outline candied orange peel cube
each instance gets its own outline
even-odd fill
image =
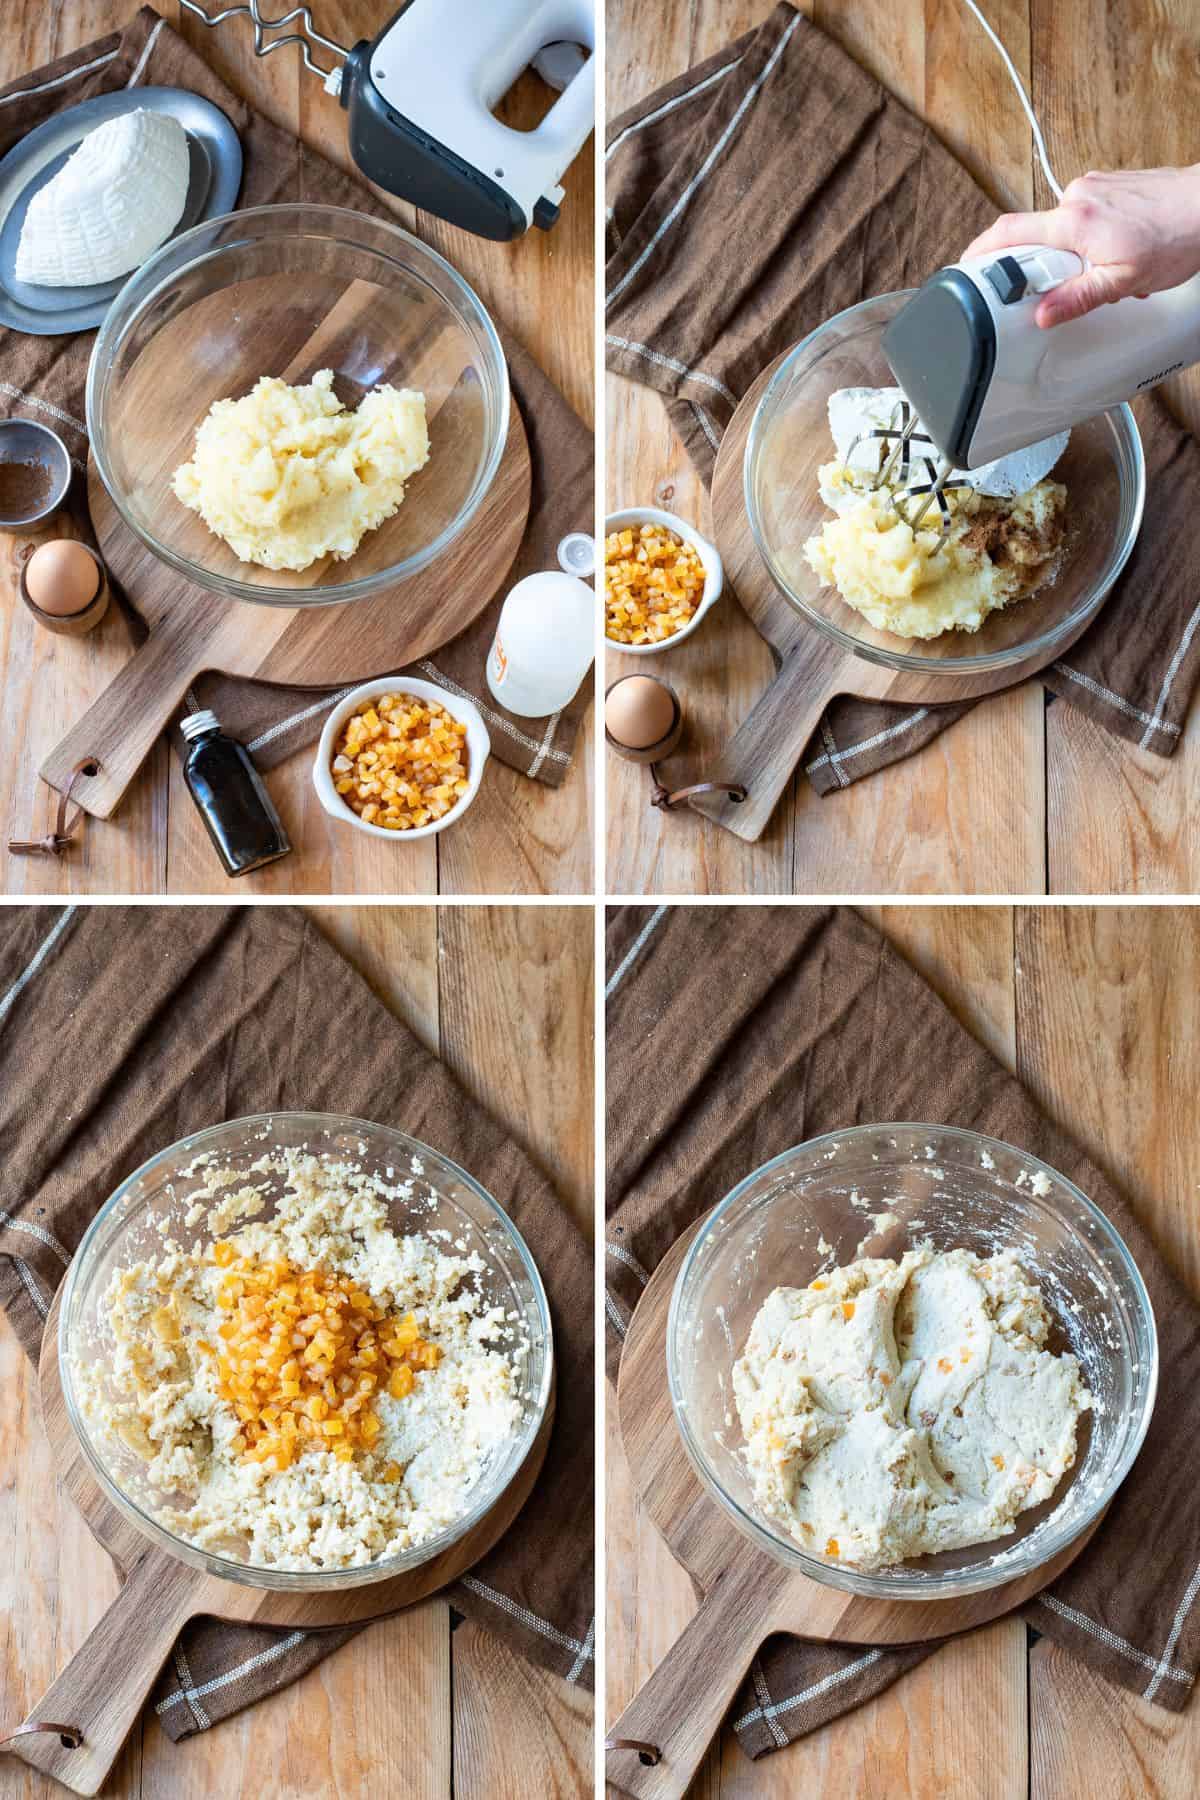
[[[285,1470],[307,1446],[346,1461],[372,1450],[383,1426],[369,1403],[378,1391],[400,1400],[413,1393],[419,1373],[437,1368],[442,1347],[423,1339],[414,1314],[388,1313],[345,1275],[293,1269],[287,1262],[259,1263],[224,1240],[211,1246],[211,1263],[222,1272],[216,1299],[225,1316],[218,1328],[219,1352],[205,1339],[194,1339],[198,1350],[215,1359],[217,1392],[234,1409],[240,1428],[232,1443],[243,1459]]]

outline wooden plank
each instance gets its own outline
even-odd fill
[[[1197,1057],[1194,996],[1200,983],[1200,911],[1190,906],[1074,906],[1018,909],[1016,927],[1018,1072],[1046,1109],[1064,1124],[1128,1195],[1178,1274],[1200,1293],[1200,1245],[1193,1123],[1200,1105],[1200,1061]]]
[[[307,908],[313,919],[386,1005],[414,1030],[427,1049],[437,1052],[440,1031],[437,950],[437,915],[435,907],[341,907],[325,905]]]
[[[874,1800],[878,1795],[905,1796],[905,1800],[937,1800],[948,1794],[956,1800],[1024,1800],[1027,1793],[1026,1752],[1026,1629],[1022,1623],[1003,1620],[945,1646],[883,1694],[786,1749],[752,1764],[735,1744],[726,1743],[721,1768],[720,1800],[783,1800],[800,1793],[837,1795],[840,1800]]]
[[[606,1444],[607,1641],[606,1662],[606,1718],[617,1718],[696,1612],[696,1598],[689,1579],[643,1511],[629,1472],[617,1427],[615,1397],[609,1396]],[[693,1800],[719,1800],[721,1755],[719,1744],[714,1745],[690,1791]]]
[[[0,1466],[7,1472],[0,1486],[0,1735],[22,1719],[99,1621],[119,1589],[116,1574],[57,1481],[51,1452],[41,1429],[35,1372],[7,1323],[0,1323]],[[56,1782],[12,1758],[0,1757],[0,1794],[7,1800],[61,1800],[63,1790]],[[131,1800],[140,1793],[140,1747],[136,1732],[108,1787],[112,1795]]]
[[[560,1195],[589,1239],[593,1231],[592,971],[594,931],[592,908],[495,907],[441,908],[438,914],[441,1054],[477,1098],[507,1124],[553,1178]],[[558,1678],[533,1669],[499,1640],[467,1623],[454,1634],[454,1792],[469,1798],[574,1795],[590,1791],[592,1706],[591,1698]]]
[[[1178,1274],[1200,1293],[1200,1245],[1191,1123],[1200,1104],[1200,1068],[1195,1051],[1194,995],[1200,975],[1200,915],[1191,907],[1058,907],[1018,910],[1016,927],[1018,1068],[1022,1078],[1124,1189]],[[1033,1800],[1074,1793],[1112,1800],[1136,1794],[1181,1800],[1193,1794],[1200,1743],[1200,1712],[1171,1714],[1099,1678],[1084,1663],[1043,1640],[1030,1662]]]
[[[545,1168],[582,1231],[592,1237],[593,1112],[592,1091],[592,999],[593,917],[591,908],[485,907],[439,909],[438,918],[442,1056],[471,1093],[496,1115]]]
[[[822,799],[804,778],[796,781],[793,889],[798,893],[994,894],[1043,892],[1045,881],[1042,729],[1044,690],[1036,680],[985,700],[919,754]]]
[[[606,752],[607,810],[607,891],[624,894],[689,893],[785,894],[791,889],[792,839],[789,802],[782,802],[761,840],[751,845],[687,809],[666,813],[650,806],[652,786],[648,769]],[[678,751],[662,766],[663,778],[674,788],[700,779],[768,684],[774,669],[770,652],[731,596],[724,596],[695,637],[654,659],[634,658],[610,649],[606,654],[606,685],[629,673],[649,671],[675,685],[685,709],[685,733]],[[709,530],[707,497],[667,419],[659,397],[623,378],[607,376],[608,507],[611,512],[635,504],[657,504]],[[673,72],[655,60],[655,84]]]
[[[516,1656],[502,1642],[468,1620],[457,1628],[453,1638],[454,1716],[454,1800],[577,1800],[592,1793],[592,1696]]]
[[[151,1715],[143,1721],[142,1800],[208,1800],[213,1795],[283,1794],[290,1800],[356,1800],[367,1794],[396,1787],[415,1800],[445,1800],[450,1791],[450,1639],[448,1606],[435,1599],[399,1616],[368,1627],[352,1644],[326,1659],[298,1682],[182,1745],[172,1744]]]
[[[1131,0],[1075,0],[1067,8],[1051,0],[1031,0],[1035,104],[1041,115],[1056,174],[1061,184],[1085,170],[1191,164],[1195,156],[1189,105],[1170,99],[1177,72],[1194,66],[1200,51],[1200,16],[1189,0],[1162,0],[1150,9]],[[1050,891],[1060,893],[1188,893],[1200,886],[1200,854],[1192,808],[1200,750],[1191,724],[1173,758],[1164,760],[1110,735],[1067,704],[1056,703],[1047,714],[1049,869]],[[1194,370],[1166,385],[1169,399],[1193,430],[1200,426],[1200,375]],[[1155,495],[1149,493],[1146,513],[1152,518]],[[1039,205],[1050,203],[1043,183]]]
[[[1183,1714],[1175,1715],[1115,1687],[1047,1638],[1035,1646],[1030,1661],[1030,1693],[1032,1716],[1032,1765],[1031,1800],[1059,1800],[1068,1795],[1086,1795],[1095,1800],[1193,1800],[1200,1761],[1200,1712],[1193,1701]]]

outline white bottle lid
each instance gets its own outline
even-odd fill
[[[557,559],[562,570],[584,580],[593,574],[596,566],[596,547],[594,538],[585,532],[574,532],[565,536],[557,545]]]

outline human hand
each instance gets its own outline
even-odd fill
[[[1200,272],[1200,165],[1191,168],[1089,173],[1070,182],[1057,207],[1043,212],[1005,214],[966,249],[965,258],[995,253],[1022,244],[1037,244],[1077,253],[1089,266],[1079,275],[1064,282],[1041,299],[1035,315],[1036,323],[1045,329],[1085,315],[1101,305],[1170,288]]]

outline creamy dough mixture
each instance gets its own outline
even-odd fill
[[[518,1430],[521,1413],[517,1317],[487,1305],[466,1279],[483,1267],[480,1256],[448,1243],[445,1231],[397,1236],[388,1223],[388,1198],[413,1188],[399,1179],[391,1187],[347,1163],[289,1150],[269,1153],[254,1167],[262,1182],[214,1169],[188,1219],[257,1263],[342,1274],[391,1316],[414,1315],[422,1337],[441,1353],[436,1367],[421,1370],[403,1399],[381,1392],[372,1399],[382,1429],[375,1445],[342,1462],[333,1454],[337,1441],[303,1440],[303,1453],[285,1470],[244,1458],[235,1445],[239,1416],[218,1391],[215,1358],[200,1345],[220,1345],[220,1325],[231,1317],[216,1301],[226,1270],[213,1262],[210,1247],[186,1249],[166,1238],[161,1255],[115,1273],[104,1304],[110,1341],[75,1372],[87,1416],[121,1438],[144,1459],[144,1488],[132,1494],[169,1529],[203,1548],[261,1565],[295,1569],[348,1568],[419,1545],[463,1515],[486,1463]],[[274,1216],[267,1218],[263,1188],[271,1175],[285,1187]]]
[[[990,497],[967,489],[945,495],[953,516],[948,539],[940,549],[936,547],[942,524],[935,506],[915,533],[893,510],[890,488],[869,493],[843,464],[829,463],[818,471],[823,496],[839,496],[844,508],[805,543],[804,555],[816,574],[874,626],[904,638],[926,640],[952,629],[975,632],[990,614],[1033,592],[1056,574],[1064,533],[1067,489],[1047,478],[1013,498]]]
[[[804,1289],[778,1288],[763,1302],[732,1377],[745,1442],[745,1455],[759,1505],[808,1551],[862,1570],[878,1570],[921,1555],[982,1543],[1010,1532],[1019,1513],[1049,1498],[1074,1461],[1078,1418],[1092,1404],[1075,1357],[1044,1349],[1051,1321],[1041,1294],[1010,1251],[985,1260],[962,1248],[940,1253],[925,1247],[907,1252],[901,1260],[863,1259],[836,1269]]]
[[[247,396],[214,402],[197,430],[193,459],[174,470],[173,492],[245,561],[270,569],[300,571],[322,558],[347,559],[366,535],[396,513],[404,498],[406,481],[430,458],[423,393],[381,385],[365,394],[354,411],[345,409],[332,391],[333,373],[325,368],[307,385],[291,386],[279,378],[263,377]]]

